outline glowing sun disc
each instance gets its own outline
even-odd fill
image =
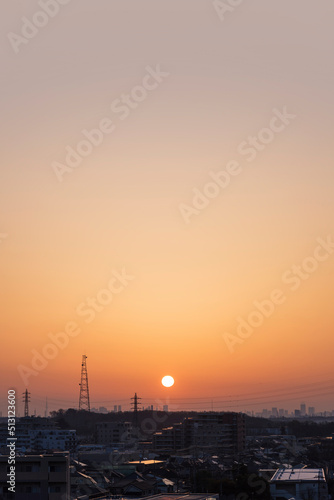
[[[161,381],[163,386],[168,387],[169,387],[173,386],[174,382],[174,381],[173,377],[169,376],[164,376]]]

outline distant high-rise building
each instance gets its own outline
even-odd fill
[[[279,417],[284,417],[284,409],[279,409]]]
[[[114,405],[114,412],[117,412],[117,405]]]
[[[278,417],[278,411],[276,407],[273,407],[272,410],[272,416],[274,417]]]
[[[213,449],[219,448],[229,453],[237,453],[243,451],[245,446],[245,415],[236,413],[199,413],[192,418],[185,418],[182,423],[176,424],[153,434],[153,448],[156,450],[175,450],[187,448],[202,447],[207,450],[209,446]]]
[[[118,412],[121,412],[122,410],[122,406],[120,405],[118,405]]]
[[[297,409],[295,409],[294,412],[294,416],[296,417],[300,417],[301,415],[301,411]]]
[[[315,414],[315,407],[309,407],[308,410],[308,415],[310,416],[314,416]]]
[[[127,422],[98,422],[96,426],[97,444],[103,444],[109,446],[116,444],[126,444],[130,438],[131,434],[131,423]]]
[[[305,404],[301,404],[300,406],[300,410],[301,416],[305,416],[306,414],[306,406]]]
[[[163,410],[164,412],[168,412],[168,405],[163,405]]]

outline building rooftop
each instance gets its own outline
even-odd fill
[[[202,500],[217,499],[219,496],[219,494],[213,493],[214,494],[207,493],[197,494],[189,493],[183,494],[179,494],[175,493],[177,494],[159,494],[146,497],[143,497],[142,500]]]
[[[129,461],[128,464],[135,465],[155,465],[164,463],[164,461],[160,460],[155,460],[151,459],[149,460],[133,461]]]
[[[213,494],[207,493],[198,494],[186,493],[184,494],[176,493],[174,494],[159,494],[141,497],[141,500],[217,500],[219,496],[218,492]],[[101,495],[96,497],[97,500],[109,500],[110,496]]]
[[[289,481],[293,482],[308,481],[313,481],[311,482],[317,481],[326,482],[325,477],[323,469],[319,468],[320,469],[296,468],[298,469],[292,468],[293,469],[287,468],[283,469],[278,469],[272,478],[270,482],[285,481],[283,482]]]

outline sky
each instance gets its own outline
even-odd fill
[[[0,246],[1,410],[5,414],[7,389],[15,388],[21,413],[21,393],[27,388],[31,394],[31,408],[43,413],[47,396],[50,409],[78,406],[81,358],[86,353],[92,406],[129,405],[135,391],[145,404],[169,404],[171,408],[260,409],[275,406],[293,409],[303,402],[320,410],[333,408],[333,328],[334,214],[332,148],[333,116],[333,5],[330,0],[252,1],[175,0],[75,0],[49,1],[18,0],[8,3],[1,19],[2,157],[0,175]],[[163,375],[173,375],[176,384],[168,390],[160,385]]]

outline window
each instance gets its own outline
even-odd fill
[[[61,472],[63,469],[61,465],[57,464],[52,464],[54,465],[49,465],[49,472]]]
[[[51,484],[49,487],[49,493],[61,493],[61,488],[60,486],[55,484]]]
[[[282,481],[278,484],[276,484],[276,488],[280,490],[284,490],[291,494],[292,495],[296,495],[296,487],[295,483],[294,483],[287,481],[286,482]]]
[[[40,493],[41,489],[39,484],[33,484],[25,487],[25,493]]]

